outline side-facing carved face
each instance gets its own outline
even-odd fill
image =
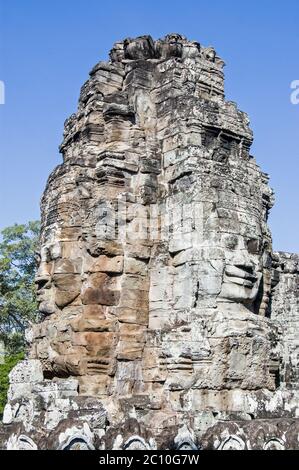
[[[39,305],[39,311],[45,315],[50,315],[70,304],[79,296],[81,289],[81,272],[82,258],[73,256],[66,258],[62,258],[62,246],[58,243],[42,247],[41,254],[40,265],[36,276],[37,292],[37,297]]]

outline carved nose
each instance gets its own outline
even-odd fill
[[[243,270],[251,274],[255,271],[255,266],[254,264],[248,255],[244,253],[241,253],[234,257],[232,265],[233,264],[238,268]]]
[[[36,286],[38,290],[44,289],[45,288],[49,288],[50,286],[50,276],[48,275],[43,275],[41,276],[36,276],[35,281]]]
[[[49,278],[47,279],[44,277],[38,277],[35,279],[35,283],[36,285],[38,290],[42,289],[46,289],[50,286],[47,284],[50,284],[50,280]]]

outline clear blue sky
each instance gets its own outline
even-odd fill
[[[178,32],[205,45],[213,45],[218,53],[226,61],[226,96],[249,114],[255,135],[255,143],[252,151],[263,170],[271,175],[270,182],[276,193],[276,204],[272,211],[270,219],[275,249],[299,252],[298,232],[299,179],[298,175],[299,107],[290,103],[290,83],[299,78],[299,0],[252,0],[248,1],[226,0],[149,0],[145,1],[127,0],[98,1],[94,0],[0,0],[0,79],[6,84],[6,105],[0,105],[0,148],[1,162],[0,201],[1,207],[0,228],[39,217],[39,200],[49,173],[60,160],[58,146],[62,137],[63,123],[66,117],[75,111],[80,88],[95,63],[106,58],[109,50],[115,41],[130,36],[150,34],[156,39],[170,32]]]

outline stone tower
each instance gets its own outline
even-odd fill
[[[64,161],[50,175],[42,201],[42,223],[40,264],[36,280],[42,321],[27,334],[31,344],[27,359],[17,365],[10,375],[10,387],[0,436],[3,448],[96,449],[230,449],[270,449],[299,448],[299,358],[298,255],[273,253],[267,219],[274,200],[267,175],[260,170],[250,152],[253,137],[246,114],[238,110],[235,103],[225,101],[223,63],[211,47],[206,48],[178,34],[170,34],[156,42],[148,35],[114,44],[109,62],[100,62],[91,70],[89,79],[82,88],[77,112],[66,121],[61,151]]]

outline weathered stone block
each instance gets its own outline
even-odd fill
[[[123,256],[121,256],[109,257],[105,255],[101,255],[92,265],[90,268],[90,272],[100,272],[113,273],[117,273],[119,274],[123,272]]]
[[[10,384],[17,384],[32,383],[39,382],[43,380],[43,373],[42,364],[39,360],[33,359],[28,360],[24,360],[19,362],[11,371],[9,375]]]

